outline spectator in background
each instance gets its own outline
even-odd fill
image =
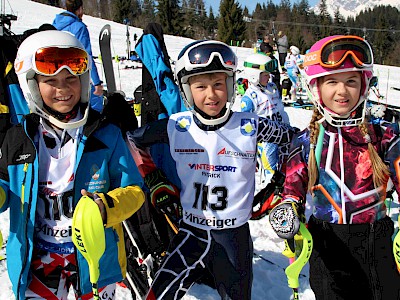
[[[279,31],[278,34],[278,40],[276,41],[278,53],[279,55],[279,62],[281,67],[283,68],[287,54],[289,45],[288,44],[288,40],[286,35],[281,31]]]
[[[274,56],[273,49],[273,48],[270,43],[270,37],[269,35],[265,35],[263,41],[260,45],[260,51],[264,53],[268,56],[273,60],[277,60],[278,59]],[[280,95],[281,95],[280,73],[279,68],[278,67],[272,71],[270,73],[273,81],[277,87]],[[278,66],[278,61],[277,64]]]
[[[83,0],[66,0],[65,7],[66,5],[66,10],[59,14],[57,14],[52,24],[59,30],[68,31],[75,35],[78,40],[83,44],[86,50],[90,55],[92,60],[91,81],[91,91],[90,104],[92,108],[100,112],[102,111],[103,107],[103,92],[102,81],[100,80],[96,66],[92,56],[92,52],[89,34],[87,27],[82,21],[83,11]]]
[[[273,48],[270,44],[270,39],[269,35],[265,35],[263,41],[260,45],[260,51],[266,53],[268,55],[273,53]]]

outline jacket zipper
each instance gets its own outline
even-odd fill
[[[31,207],[32,193],[30,193],[28,204],[28,208],[26,213],[25,228],[25,244],[27,245],[25,248],[24,258],[22,264],[21,272],[19,275],[18,285],[17,290],[17,298],[20,299],[20,288],[21,278],[24,270],[26,266],[29,248],[29,241],[27,235],[27,231],[28,223]],[[23,212],[24,200],[24,196],[25,186],[28,168],[29,164],[25,162],[23,172],[24,170],[24,178],[22,183],[21,192],[21,213]],[[31,181],[31,186],[33,186],[33,175]],[[32,173],[33,171],[33,164],[32,166]]]

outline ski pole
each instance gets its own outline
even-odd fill
[[[397,269],[400,274],[400,230],[399,230],[396,235],[393,241],[393,252],[397,268]],[[398,224],[400,224],[400,216],[399,214],[398,220]]]
[[[100,211],[98,206],[92,199],[87,196],[83,196],[79,201],[74,211],[72,223],[73,234],[72,239],[73,243],[89,264],[90,281],[92,285],[93,297],[94,300],[100,300],[99,296],[97,282],[100,274],[99,267],[99,261],[105,250],[105,238],[104,227]]]
[[[292,248],[287,240],[285,240],[285,250],[281,253],[290,259],[290,265],[286,268],[285,273],[288,279],[288,286],[292,288],[293,292],[293,299],[298,300],[299,298],[298,292],[299,284],[299,276],[302,269],[309,259],[312,251],[313,246],[313,242],[312,237],[310,233],[306,227],[304,223],[300,223],[299,233],[294,237],[293,242],[295,246]],[[296,246],[301,246],[301,251],[297,247]],[[299,250],[299,254],[297,256],[297,252]]]
[[[168,214],[164,214],[165,217],[167,221],[171,227],[175,234],[179,233],[178,232],[178,228],[177,227],[171,220],[167,215]]]

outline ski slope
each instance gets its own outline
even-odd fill
[[[254,271],[253,292],[252,300],[287,300],[292,298],[292,291],[287,285],[287,280],[283,269],[288,265],[288,259],[281,254],[284,248],[284,242],[278,238],[272,230],[266,218],[259,221],[250,221],[252,238],[254,242],[254,251],[260,256],[254,257],[253,266]],[[54,16],[62,10],[27,0],[15,0],[7,2],[11,6],[6,7],[6,13],[15,13],[19,19],[13,22],[11,30],[17,34],[31,28],[36,28],[44,23],[52,23]],[[88,27],[90,33],[93,52],[94,57],[99,54],[98,37],[101,28],[107,23],[111,24],[112,36],[112,49],[113,55],[126,56],[126,29],[125,25],[87,16],[83,16],[83,20]],[[389,88],[393,86],[400,87],[400,68],[385,66],[375,66],[375,72],[380,78],[380,93],[385,96],[384,103],[399,105],[400,92]],[[117,88],[124,91],[128,97],[133,97],[133,92],[141,83],[141,69],[125,69],[126,60],[114,65]],[[217,293],[210,288],[200,285],[194,285],[183,299],[188,300],[209,300],[220,299]],[[302,129],[308,125],[312,111],[293,108],[285,108],[289,116],[292,125]],[[165,35],[165,43],[172,61],[176,59],[181,49],[192,40],[187,38]],[[14,299],[7,273],[5,261],[0,261],[0,299]],[[299,293],[301,300],[311,300],[316,299],[308,283],[308,264],[301,273]],[[242,66],[245,58],[252,53],[254,49],[233,47],[239,59],[239,65]],[[6,241],[8,235],[8,214],[3,212],[0,216],[0,228]],[[128,290],[118,287],[116,299],[132,299]],[[133,36],[135,32],[139,38],[142,34],[143,29],[130,27],[131,42],[134,48]],[[99,63],[98,66],[100,76],[104,78],[104,74]],[[5,248],[0,249],[0,255],[5,255]],[[239,102],[235,101],[234,109],[238,109]],[[393,209],[393,213],[397,215],[397,209]],[[71,292],[69,299],[74,299]]]

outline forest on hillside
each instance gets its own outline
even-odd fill
[[[325,36],[336,34],[351,34],[365,37],[373,47],[376,64],[400,66],[400,13],[397,8],[390,6],[377,6],[372,9],[366,9],[354,17],[345,18],[336,10],[333,16],[328,13],[326,0],[322,0],[319,5],[319,15],[311,10],[308,0],[281,0],[279,4],[275,4],[270,0],[262,4],[258,3],[254,11],[250,12],[247,7],[242,7],[236,0],[220,0],[219,12],[214,12],[211,7],[206,11],[204,0],[83,0],[85,14],[141,28],[149,22],[157,22],[162,25],[164,33],[198,39],[216,39],[230,44],[248,47],[253,47],[257,40],[261,38],[266,34],[274,34],[279,31],[283,31],[288,37],[290,45],[296,45],[303,53],[317,40]],[[63,8],[63,0],[34,0],[34,1]]]

